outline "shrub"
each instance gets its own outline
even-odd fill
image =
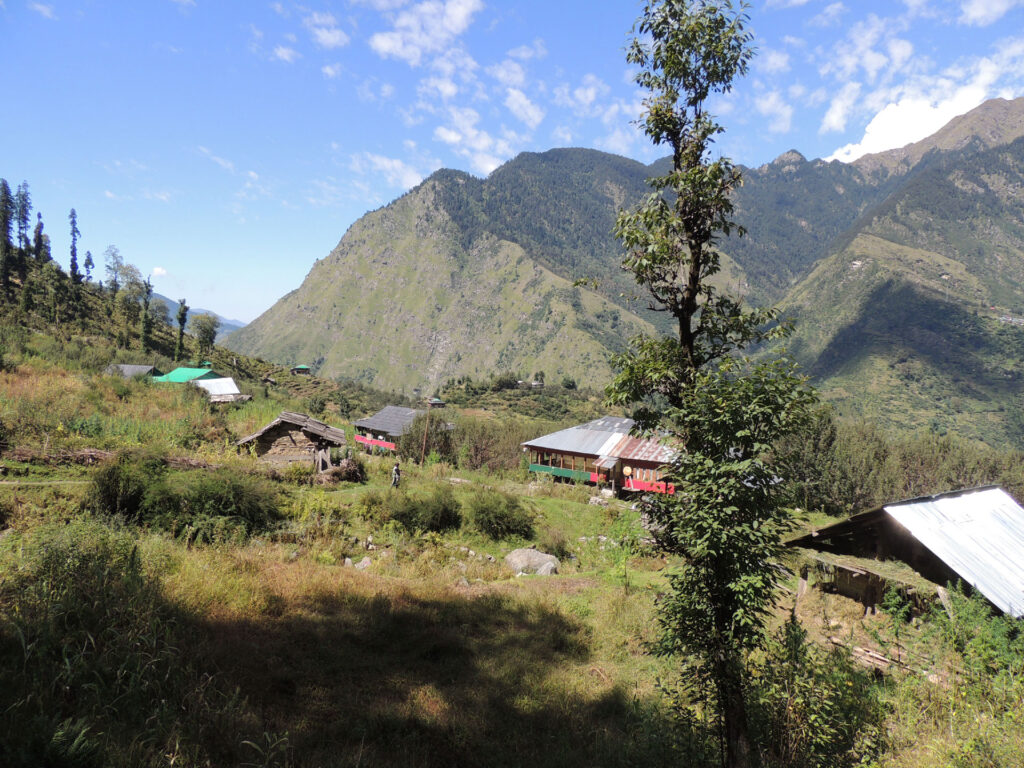
[[[392,521],[397,522],[410,531],[427,531],[440,532],[457,528],[461,525],[462,519],[460,505],[449,485],[436,485],[428,494],[415,496],[403,491],[391,490],[384,492],[372,491],[364,495],[360,501],[359,512],[364,518],[382,526]]]
[[[561,530],[553,528],[545,528],[541,533],[537,545],[539,550],[557,557],[561,560],[565,560],[570,556],[569,543],[568,539],[565,534]]]
[[[148,451],[130,450],[122,452],[113,460],[104,464],[93,473],[91,486],[86,502],[86,507],[99,514],[123,517],[127,522],[139,522],[139,513],[144,498],[148,490],[160,481],[166,469],[166,463],[161,455]]]
[[[532,538],[534,533],[532,516],[522,505],[519,499],[509,494],[493,490],[483,490],[474,494],[466,504],[468,517],[476,528],[491,538],[497,540],[515,537]]]

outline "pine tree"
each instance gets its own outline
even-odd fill
[[[28,183],[24,181],[19,185],[15,198],[15,218],[17,225],[18,250],[15,267],[23,280],[26,274],[31,250],[30,245],[29,232],[32,206]]]
[[[38,265],[44,265],[52,259],[50,251],[48,236],[44,234],[44,228],[41,213],[37,213],[37,223],[34,230],[32,250],[35,260]]]
[[[15,201],[7,181],[0,178],[0,287],[6,289],[9,281],[9,275],[14,259],[14,249],[11,239],[12,222],[15,216]]]
[[[83,279],[78,267],[77,250],[77,243],[81,233],[78,228],[76,210],[72,208],[69,214],[71,241],[70,249],[69,276],[73,285],[80,285]]]
[[[187,321],[189,308],[184,298],[179,300],[179,306],[176,315],[178,326],[177,340],[173,359],[177,362],[181,360],[184,354],[184,340],[185,326]]]
[[[153,289],[152,285],[148,277],[143,284],[142,311],[140,321],[140,337],[141,347],[144,352],[150,351],[153,319],[150,313],[150,302],[152,297]]]
[[[91,273],[95,265],[91,253],[88,249],[83,264],[85,271],[85,281],[87,282],[91,281]]]

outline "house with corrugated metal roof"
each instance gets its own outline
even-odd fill
[[[394,451],[396,447],[396,440],[408,431],[417,415],[426,411],[409,408],[389,405],[372,415],[354,422],[355,432],[354,440],[369,450],[376,448]]]
[[[234,379],[229,377],[221,378],[199,378],[193,380],[189,383],[203,390],[211,403],[242,402],[250,400],[251,395],[241,393]]]
[[[162,376],[155,376],[152,381],[163,383],[188,383],[196,380],[205,379],[213,379],[222,378],[220,374],[215,373],[211,368],[201,368],[179,367]]]
[[[635,422],[630,418],[607,416],[596,420],[536,438],[521,444],[530,457],[529,466],[530,471],[583,482],[601,484],[632,491],[674,493],[674,486],[663,479],[664,466],[672,461],[676,452],[669,446],[656,439],[637,437],[630,434]]]
[[[881,560],[898,560],[908,565],[926,579],[940,585],[960,581],[978,591],[1003,612],[1018,618],[1024,616],[1024,509],[1007,493],[994,485],[895,502],[861,513],[788,542],[789,546],[803,547],[829,553]]]
[[[277,418],[257,432],[236,442],[236,447],[250,447],[255,455],[265,461],[280,464],[315,462],[320,470],[330,467],[330,449],[346,446],[346,436],[344,430],[330,426],[305,414],[282,411]]]

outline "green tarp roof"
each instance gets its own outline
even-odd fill
[[[153,381],[157,382],[172,383],[185,383],[199,379],[204,379],[223,378],[209,368],[191,368],[179,367],[162,376],[154,377]]]

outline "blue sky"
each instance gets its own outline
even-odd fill
[[[455,167],[482,176],[518,153],[567,146],[593,147],[649,162],[662,154],[632,127],[641,99],[624,59],[624,48],[641,3],[597,0],[311,0],[302,3],[225,0],[0,0],[0,64],[5,75],[5,116],[0,126],[0,174],[13,186],[28,180],[35,210],[41,211],[57,259],[67,264],[69,208],[76,207],[82,242],[98,262],[109,243],[152,278],[157,291],[247,322],[299,285],[314,261],[327,255],[354,219],[396,198],[439,167]],[[794,147],[809,157],[851,158],[917,141],[988,98],[1024,96],[1024,0],[757,0],[749,10],[758,53],[747,77],[713,107],[727,129],[718,146],[737,162],[757,166]]]

